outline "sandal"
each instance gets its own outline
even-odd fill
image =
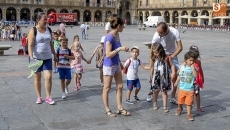
[[[153,110],[158,110],[158,108],[156,104],[153,106]]]
[[[168,107],[163,107],[165,113],[171,112],[166,108]]]
[[[106,113],[107,116],[112,117],[116,117],[116,114],[114,113],[110,110],[109,109]]]
[[[178,108],[175,115],[179,116],[183,110],[183,108]]]
[[[197,108],[197,111],[202,112],[204,112],[203,108],[199,108],[198,110]]]
[[[121,110],[117,110],[117,114],[120,114],[126,116],[130,116],[131,114],[131,113],[123,109]]]

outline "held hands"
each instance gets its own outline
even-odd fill
[[[174,84],[174,88],[176,86],[178,86],[178,82],[175,82]]]
[[[171,80],[173,80],[176,76],[175,72],[174,74],[173,72],[171,75]]]

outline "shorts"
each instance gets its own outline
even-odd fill
[[[58,68],[59,75],[59,79],[62,79],[60,80],[65,79],[71,80],[71,69],[69,68]]]
[[[48,60],[43,60],[43,64],[38,68],[36,72],[40,72],[46,70],[52,70],[53,66],[52,65],[52,59],[46,59]]]
[[[194,91],[193,90],[191,91],[187,91],[180,89],[178,91],[178,104],[180,104],[193,105],[194,95]]]
[[[172,60],[172,61],[174,65],[176,70],[180,69],[179,68],[179,64],[178,57],[176,55]]]
[[[140,83],[139,78],[138,78],[134,80],[127,80],[127,89],[130,91],[134,90],[133,89],[133,87],[137,87],[135,88],[140,89],[141,88],[141,84]]]
[[[119,63],[118,65],[108,66],[104,66],[103,64],[103,75],[106,76],[104,75],[109,76],[113,76],[117,73],[121,72],[121,68]]]

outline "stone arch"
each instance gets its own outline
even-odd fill
[[[150,15],[149,11],[146,11],[145,13],[146,19],[150,16]]]
[[[139,12],[139,22],[140,20],[143,24],[144,21],[143,20],[143,12]]]
[[[91,21],[91,11],[89,10],[85,10],[83,16],[83,20],[84,22],[88,22]]]
[[[30,21],[30,13],[31,15],[30,9],[26,8],[22,8],[20,12],[20,20],[29,21]]]
[[[169,23],[170,21],[170,15],[169,11],[165,11],[164,14],[164,18],[166,23]]]
[[[129,25],[130,25],[131,17],[130,13],[128,12],[126,12],[125,16],[126,24]]]
[[[3,15],[2,14],[2,9],[0,7],[0,20],[1,20]]]
[[[102,22],[102,12],[100,10],[96,10],[98,11],[95,11],[94,16],[94,21],[97,22]]]
[[[188,15],[188,12],[184,10],[184,11],[181,12],[181,16],[186,15]]]
[[[47,15],[49,15],[51,12],[55,12],[56,14],[56,10],[52,8],[47,11]]]
[[[108,21],[108,18],[111,16],[112,12],[110,11],[106,11],[106,15],[105,13],[106,17],[106,21]]]
[[[192,10],[190,16],[195,17],[199,16],[198,15],[198,12],[196,10]]]
[[[162,16],[160,12],[158,11],[156,11],[152,13],[152,16]]]
[[[71,12],[73,13],[77,13],[77,20],[79,23],[80,19],[80,11],[76,9],[75,9]]]
[[[178,11],[173,11],[172,16],[173,20],[171,21],[174,23],[178,23],[178,18],[179,14]]]
[[[208,16],[209,16],[209,12],[207,10],[203,10],[201,13],[201,15]]]
[[[61,8],[60,13],[68,13],[68,10],[66,9],[62,9]]]
[[[14,7],[10,7],[6,9],[6,21],[16,21],[17,19],[17,12],[15,8]]]

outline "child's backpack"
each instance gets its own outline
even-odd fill
[[[33,27],[34,33],[34,40],[35,42],[37,32],[37,28],[35,26]],[[28,37],[27,39],[25,48],[25,52],[28,56]],[[52,31],[50,27],[47,27],[50,33],[51,37],[52,37]],[[52,39],[53,38],[51,38],[51,39]]]
[[[203,83],[204,85],[203,81],[203,77],[202,72],[200,67],[201,65],[199,64],[201,63],[196,61],[194,64],[194,65],[197,70],[197,74],[198,74],[195,80],[196,84],[198,84],[200,88],[203,88]]]
[[[128,70],[129,67],[131,62],[131,58],[127,59],[125,62],[125,64],[128,59],[128,62],[127,67],[124,67],[123,69],[123,73],[126,74],[127,74]],[[140,66],[140,61],[141,60],[137,59],[139,63]]]

